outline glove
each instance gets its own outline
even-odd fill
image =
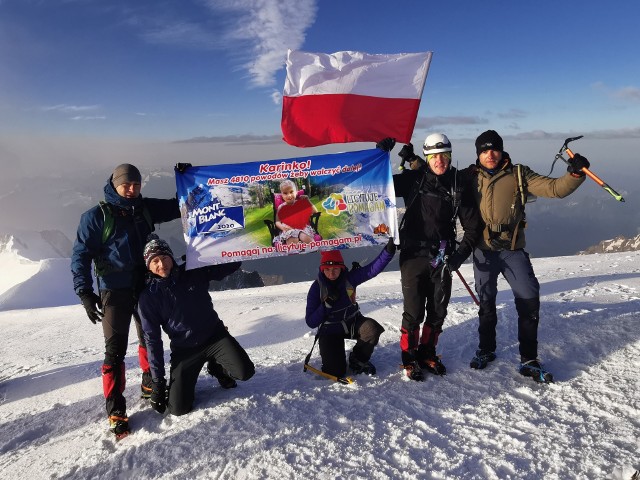
[[[394,138],[387,137],[376,144],[376,148],[389,152],[394,148],[396,142]]]
[[[100,297],[92,291],[81,291],[78,295],[90,321],[95,325],[97,321],[101,321],[104,314],[100,311],[103,306]]]
[[[385,247],[385,250],[392,255],[394,255],[396,251],[396,246],[394,242],[394,238],[392,237],[390,237]]]
[[[412,160],[410,159],[415,156],[413,144],[409,143],[405,145],[404,145],[398,154],[404,162],[410,161],[409,162]]]
[[[176,163],[175,167],[173,168],[179,173],[184,173],[188,168],[192,167],[192,164],[190,163]]]
[[[453,272],[459,270],[460,266],[461,266],[465,259],[458,251],[456,251],[446,258],[446,264],[449,269]]]
[[[568,160],[568,164],[567,171],[573,175],[579,176],[581,177],[585,175],[585,174],[582,170],[583,167],[590,168],[590,162],[586,158],[579,154],[575,154],[574,157]]]
[[[334,289],[331,289],[328,293],[328,294],[325,300],[325,306],[328,308],[332,308],[334,304],[338,301],[339,297],[339,293]]]
[[[356,270],[360,268],[361,268],[361,266],[359,262],[353,261],[352,264],[351,271]]]
[[[166,382],[164,378],[160,379],[153,379],[152,384],[152,392],[150,398],[150,403],[153,409],[162,415],[166,411],[167,395]]]

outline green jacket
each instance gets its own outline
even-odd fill
[[[480,211],[484,226],[482,239],[478,242],[477,247],[483,250],[512,250],[524,248],[526,244],[525,231],[526,224],[521,192],[518,186],[517,166],[512,163],[507,153],[503,152],[505,160],[500,170],[492,175],[480,167],[478,161],[466,169],[471,178],[472,190]],[[527,166],[521,165],[522,180],[525,196],[527,192],[536,196],[551,198],[564,198],[576,190],[584,181],[586,177],[577,177],[568,173],[558,179],[537,174]]]

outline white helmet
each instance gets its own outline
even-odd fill
[[[430,154],[445,152],[452,152],[451,144],[447,136],[443,134],[438,133],[434,133],[427,136],[424,143],[423,148],[423,153],[425,157]]]

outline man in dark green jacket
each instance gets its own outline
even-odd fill
[[[518,335],[521,363],[519,371],[522,375],[531,377],[538,382],[550,382],[553,378],[551,374],[543,369],[537,357],[537,337],[540,304],[539,285],[525,247],[525,225],[524,208],[527,193],[538,196],[552,198],[563,198],[575,191],[584,181],[583,167],[589,168],[589,161],[580,154],[569,160],[568,173],[558,179],[540,175],[525,166],[513,164],[507,152],[503,151],[503,140],[495,130],[488,130],[477,138],[475,144],[478,157],[476,163],[464,171],[470,176],[473,191],[484,223],[483,235],[473,254],[475,286],[479,299],[479,347],[470,364],[471,368],[482,369],[495,359],[497,314],[496,310],[497,280],[501,273],[513,291],[518,318]]]

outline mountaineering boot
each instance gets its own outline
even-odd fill
[[[549,372],[543,369],[541,364],[537,359],[533,359],[520,364],[519,371],[521,375],[534,378],[532,379],[539,383],[553,383],[553,375]]]
[[[414,360],[404,364],[402,366],[407,377],[412,380],[417,381],[424,381],[424,375],[417,361]]]
[[[111,432],[115,435],[118,440],[127,436],[130,432],[128,421],[128,418],[124,412],[114,411],[109,417],[109,428]]]
[[[493,361],[496,357],[495,353],[481,350],[476,350],[475,354],[470,363],[470,368],[475,369],[484,369],[488,364],[488,363]]]
[[[152,391],[152,377],[150,371],[143,371],[141,385],[141,398],[145,399],[149,399],[151,395]]]
[[[430,373],[441,376],[446,375],[446,368],[438,356],[433,356],[435,357],[420,360],[419,363],[422,369],[427,371]]]
[[[237,387],[237,383],[235,379],[229,375],[224,368],[220,365],[216,363],[210,361],[207,365],[207,373],[217,379],[220,385],[224,389],[229,389]]]
[[[416,360],[417,356],[417,350],[410,350],[404,351],[404,349],[401,353],[402,363],[402,367],[406,376],[411,380],[420,381],[424,381],[424,375],[418,361]]]
[[[369,375],[376,375],[376,368],[370,361],[364,362],[358,359],[353,351],[349,355],[349,368],[352,370],[353,374],[359,374],[363,373]]]
[[[442,376],[446,374],[446,368],[435,352],[435,348],[424,344],[421,344],[418,348],[418,361],[419,365],[422,369],[434,374]]]

